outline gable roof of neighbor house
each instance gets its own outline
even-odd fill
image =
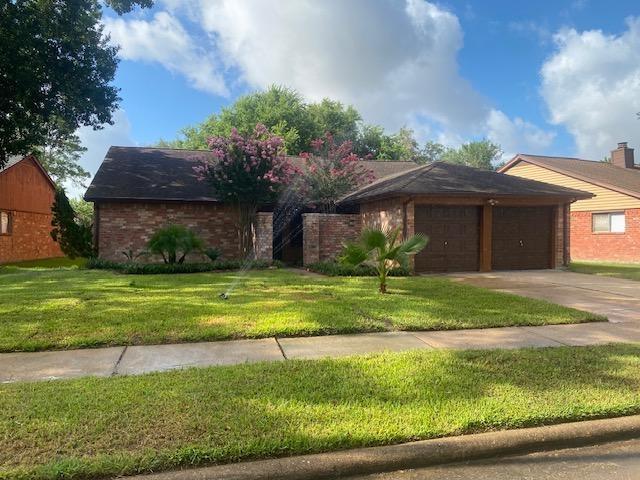
[[[439,162],[434,162],[417,168],[381,179],[359,189],[343,198],[340,203],[349,203],[401,195],[417,195],[470,196],[479,195],[502,196],[550,196],[576,198],[589,198],[594,196],[587,192],[576,190],[518,177],[461,165]]]
[[[24,161],[29,161],[33,162],[51,186],[55,189],[56,187],[55,183],[42,165],[35,156],[31,155],[24,156],[13,156],[9,157],[7,162],[4,167],[0,167],[0,174],[1,174]]]
[[[88,201],[121,200],[143,200],[158,201],[165,200],[214,202],[218,201],[210,185],[206,182],[199,180],[193,168],[205,159],[215,159],[209,150],[193,150],[158,148],[111,146],[84,197]],[[414,162],[362,161],[363,165],[372,171],[376,179],[416,167]],[[301,166],[304,160],[298,157],[287,157],[295,164]]]
[[[568,157],[552,157],[523,154],[517,154],[510,162],[500,169],[500,172],[505,172],[522,161],[530,163],[573,178],[606,188],[635,197],[640,199],[640,168],[624,168],[607,163]]]

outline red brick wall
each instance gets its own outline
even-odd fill
[[[98,253],[101,258],[116,261],[124,261],[125,257],[121,252],[131,249],[136,253],[146,250],[147,241],[159,228],[172,224],[183,225],[195,231],[204,242],[206,247],[215,247],[221,250],[223,258],[237,258],[239,254],[239,247],[236,210],[233,206],[216,204],[176,202],[168,203],[118,202],[97,203],[97,220]],[[187,261],[202,261],[206,258],[196,254],[188,255]],[[146,261],[161,262],[162,258],[148,257]]]
[[[407,238],[415,235],[415,205],[413,201],[407,201],[401,198],[396,198],[377,201],[361,205],[360,210],[361,214],[362,228],[370,228],[385,229],[402,227],[402,235]],[[409,265],[412,270],[414,268],[415,258],[412,254],[409,259]]]
[[[58,244],[50,237],[52,215],[17,211],[12,211],[12,230],[11,235],[0,235],[0,263],[5,263],[30,260],[59,257],[63,256]]]
[[[361,224],[360,215],[356,214],[331,214],[309,213],[303,215],[303,264],[306,265],[320,261],[334,260],[337,255],[341,252],[344,242],[354,240],[359,236],[361,229]]]
[[[390,199],[368,203],[361,205],[360,209],[363,227],[374,228],[383,228],[381,229],[402,227],[404,222],[403,199]],[[413,226],[413,202],[410,202],[411,212],[407,211],[407,220],[410,219],[411,227]],[[411,232],[406,232],[409,236],[413,234],[413,228]]]
[[[625,213],[626,229],[625,233],[592,233],[592,212],[575,211],[571,212],[571,259],[576,260],[587,260],[621,262],[640,262],[640,209],[627,209]]]
[[[12,226],[10,235],[0,235],[0,263],[5,263],[63,256],[59,246],[50,236],[52,215],[51,210],[55,193],[54,188],[35,161],[31,158],[27,158],[0,173],[0,210],[10,213]]]

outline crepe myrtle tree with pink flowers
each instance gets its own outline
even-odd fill
[[[241,136],[235,128],[228,137],[212,137],[207,141],[214,158],[194,167],[201,179],[210,183],[218,199],[237,205],[239,219],[238,228],[242,257],[249,258],[255,257],[255,227],[257,210],[260,205],[275,203],[279,195],[298,171],[283,155],[283,139],[270,133],[264,125],[257,124],[252,135]]]
[[[361,163],[362,158],[353,153],[353,145],[351,141],[345,141],[337,145],[331,133],[326,133],[323,138],[319,138],[311,142],[312,152],[300,154],[304,159],[303,181],[300,187],[300,193],[306,203],[325,213],[335,213],[338,200],[351,191],[374,179],[373,172]]]

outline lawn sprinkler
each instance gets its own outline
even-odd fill
[[[229,299],[229,295],[225,292],[223,292],[219,294],[219,298],[223,300],[227,300]]]

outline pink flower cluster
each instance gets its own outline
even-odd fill
[[[273,200],[280,189],[291,181],[297,170],[282,154],[283,142],[282,138],[271,134],[264,125],[258,124],[251,135],[243,136],[234,128],[228,137],[213,137],[208,140],[208,145],[214,157],[193,168],[199,178],[210,182],[218,196],[237,202],[265,203]]]
[[[353,146],[351,141],[346,141],[336,145],[334,138],[330,133],[326,133],[324,137],[310,142],[314,153],[305,153],[300,155],[305,159],[305,180],[302,193],[309,203],[331,209],[335,207],[335,203],[344,195],[360,186],[373,180],[374,176],[372,171],[364,166],[361,158],[352,152]]]

